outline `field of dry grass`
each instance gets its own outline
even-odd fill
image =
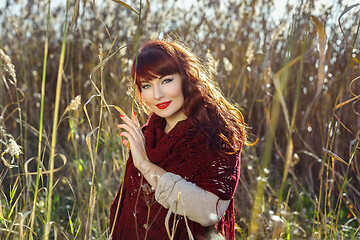
[[[0,239],[109,239],[109,208],[121,181],[127,152],[119,141],[116,125],[119,121],[119,109],[128,114],[134,106],[144,124],[147,117],[133,102],[132,84],[129,79],[132,57],[136,54],[137,40],[141,43],[149,39],[172,38],[183,42],[202,59],[226,96],[241,108],[249,127],[250,139],[256,145],[243,148],[241,178],[236,195],[237,239],[356,239],[360,237],[360,177],[359,144],[360,124],[359,3],[348,7],[337,2],[330,6],[313,7],[318,1],[302,1],[294,5],[285,5],[287,15],[274,19],[273,0],[224,1],[204,0],[185,10],[178,4],[166,0],[143,1],[140,13],[140,1],[106,1],[78,0],[56,4],[38,0],[26,1],[8,0],[0,12],[0,183]]]

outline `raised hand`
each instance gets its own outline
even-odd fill
[[[132,120],[125,116],[120,115],[121,119],[126,123],[117,125],[122,131],[119,135],[126,138],[127,140],[123,139],[122,142],[126,147],[130,143],[130,149],[135,167],[141,172],[152,187],[156,189],[158,179],[167,171],[152,163],[148,157],[146,152],[146,148],[145,139],[140,127],[140,125],[135,112],[133,112]]]
[[[123,130],[119,135],[126,138],[127,140],[123,139],[122,142],[126,147],[130,143],[130,148],[133,160],[135,166],[141,173],[145,174],[148,169],[149,162],[151,163],[146,153],[146,148],[145,139],[135,112],[133,112],[132,120],[125,116],[120,115],[121,119],[126,123],[117,125],[119,129]]]

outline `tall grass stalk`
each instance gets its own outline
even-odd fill
[[[294,133],[297,112],[299,101],[301,85],[303,73],[304,60],[307,47],[307,35],[306,32],[303,36],[303,43],[302,52],[299,71],[296,86],[297,84],[295,98],[293,106],[292,119],[288,131],[287,143],[286,150],[285,159],[285,163],[281,185],[279,192],[277,210],[277,215],[279,215],[282,208],[281,206],[282,202],[282,198],[285,185],[289,171],[290,166],[294,149],[293,136],[293,131]],[[279,237],[275,230],[273,233],[272,239],[275,239]],[[286,201],[286,207],[288,202]],[[290,193],[289,190],[288,197]],[[288,225],[288,221],[287,222]]]
[[[44,239],[47,240],[49,239],[50,227],[51,216],[52,208],[52,193],[53,189],[54,167],[54,162],[56,142],[59,111],[60,99],[61,94],[62,78],[63,69],[65,57],[66,44],[67,32],[67,26],[69,6],[69,0],[68,0],[66,4],[66,14],[65,19],[63,36],[61,50],[60,58],[57,77],[56,93],[55,100],[55,106],[54,113],[53,126],[51,138],[52,139],[51,144],[51,148],[49,160],[49,169],[48,192],[47,197],[46,222],[44,232]]]
[[[315,16],[311,16],[317,32],[319,41],[319,59],[318,76],[318,80],[315,95],[311,102],[309,107],[306,112],[303,121],[304,125],[309,113],[315,108],[317,104],[320,99],[323,87],[324,76],[325,66],[325,58],[326,36],[325,27]],[[328,168],[327,170],[325,187],[324,210],[324,215],[327,215],[326,211],[326,207],[327,197],[328,196],[327,192],[329,191],[329,196],[331,191],[328,187],[328,174],[330,169]],[[326,218],[323,218],[323,225],[318,228],[319,236],[321,235],[321,230],[322,226],[325,226],[326,222]],[[317,212],[315,210],[316,217],[319,221],[320,215],[319,216],[320,211],[320,207]],[[325,162],[328,164],[326,156],[323,161],[323,167]],[[320,193],[318,203],[319,205],[321,202],[321,193]],[[320,177],[320,182],[323,181],[322,174],[321,172]],[[322,191],[322,183],[320,183],[320,192]],[[326,236],[326,226],[325,229],[325,238]]]
[[[290,125],[290,128],[288,132],[288,138],[286,151],[285,158],[285,163],[282,180],[281,186],[279,192],[277,211],[278,215],[281,208],[282,198],[282,197],[286,180],[288,175],[289,169],[291,162],[293,151],[293,139],[292,135],[295,128],[296,117],[299,101],[301,86],[303,71],[304,62],[305,54],[307,46],[307,34],[304,34],[303,39],[303,45],[301,59],[300,64],[300,68],[297,81],[297,85],[295,99],[293,107],[292,117]]]
[[[93,171],[92,176],[90,191],[89,205],[87,221],[86,220],[85,234],[84,239],[91,239],[92,221],[95,205],[96,193],[95,182],[94,184],[95,178],[95,162],[94,155],[92,151],[91,142],[91,135],[93,135],[96,130],[99,130],[99,127],[96,127],[93,131],[86,136],[86,142],[88,147],[89,153],[91,159],[92,171]]]
[[[142,4],[142,0],[140,0],[140,5],[138,19],[137,37],[136,48],[136,57],[135,66],[137,66],[138,60],[139,43],[140,37],[141,22]],[[131,109],[133,113],[134,110],[135,99],[136,89],[136,80],[137,72],[135,67],[134,79],[133,86],[132,101],[132,105]],[[131,114],[132,116],[134,115],[132,114]]]
[[[137,66],[138,60],[139,43],[140,37],[141,20],[142,6],[142,0],[140,0],[140,2],[139,13],[138,13],[130,7],[131,10],[138,14],[138,21],[137,34],[136,51],[136,55],[135,66]],[[115,214],[114,219],[116,220],[118,216],[118,213],[121,201],[124,183],[126,168],[127,170],[127,157],[126,155],[125,160],[126,162],[124,167],[121,184],[119,197]],[[136,67],[135,69],[134,80],[133,84],[132,103],[131,111],[134,112],[135,101],[136,87]],[[110,231],[109,240],[111,239],[114,229],[115,224],[114,223]],[[130,145],[128,144],[126,153],[127,152],[128,153]],[[132,117],[135,114],[131,114]],[[116,1],[114,2],[118,2],[120,1]]]
[[[99,130],[97,134],[95,150],[95,151],[94,155],[91,150],[91,145],[90,136],[87,140],[87,144],[89,149],[91,159],[92,167],[92,178],[91,183],[90,194],[88,214],[87,220],[85,228],[85,239],[87,239],[91,237],[92,222],[95,205],[96,196],[95,177],[96,172],[95,171],[97,157],[98,153],[98,149],[100,144],[101,130]],[[106,104],[104,95],[104,87],[105,89],[103,75],[104,66],[103,64],[100,68],[100,96],[102,96],[100,99],[100,104],[101,104],[98,127],[95,129],[101,129],[101,127],[103,119],[103,108]],[[99,49],[99,58],[100,64],[103,60],[103,56],[104,56],[102,47],[100,44]]]
[[[16,103],[18,112],[19,122],[19,131],[20,145],[22,146],[26,146],[24,145],[26,141],[24,138],[23,131],[23,124],[22,109],[20,103],[25,99],[24,95],[18,86],[18,82],[16,79],[14,87],[15,85]],[[25,159],[27,159],[22,157],[24,156],[19,156],[18,158],[18,165],[17,169],[18,175],[21,175],[21,168],[22,163],[19,162],[20,160],[20,158]],[[20,101],[19,92],[21,92],[23,96],[23,99],[21,100]],[[23,196],[23,202],[27,201],[26,200],[25,193]],[[22,182],[22,180],[20,177],[19,181]],[[24,155],[26,155],[26,151],[24,151]],[[12,172],[12,169],[10,169],[10,172]],[[26,187],[25,185],[24,187]]]
[[[39,186],[40,172],[40,166],[42,147],[43,122],[44,108],[45,89],[46,73],[46,69],[48,53],[49,28],[50,22],[50,10],[51,0],[49,0],[48,3],[47,23],[47,27],[45,40],[44,47],[43,71],[42,75],[41,96],[40,116],[39,131],[38,149],[37,166],[36,183],[34,191],[34,195],[33,206],[31,214],[30,231],[29,239],[32,240],[34,222],[36,210],[37,196]]]
[[[272,155],[274,139],[280,111],[280,102],[278,96],[279,92],[277,92],[274,99],[272,104],[271,111],[270,119],[268,119],[268,126],[266,136],[264,151],[262,158],[260,169],[260,177],[257,186],[255,194],[254,203],[251,214],[250,224],[249,231],[249,236],[251,240],[256,236],[258,229],[258,224],[257,222],[258,216],[261,212],[261,207],[263,200],[265,184],[266,174],[264,170],[268,168],[270,160]]]
[[[269,167],[271,156],[272,158],[273,147],[275,140],[275,135],[278,124],[278,121],[281,108],[283,109],[284,116],[286,120],[288,127],[290,127],[288,116],[288,111],[285,104],[284,99],[284,91],[286,87],[288,80],[289,68],[302,59],[302,56],[299,56],[294,59],[290,61],[292,47],[294,43],[294,39],[289,37],[287,49],[289,53],[289,57],[285,57],[284,62],[284,66],[274,75],[273,80],[276,90],[274,98],[272,102],[270,114],[267,120],[267,130],[265,138],[265,142],[264,151],[262,157],[260,169],[260,176],[257,184],[253,206],[251,214],[249,232],[249,236],[252,240],[257,235],[258,229],[258,224],[257,222],[258,216],[261,212],[261,206],[263,201],[265,184],[266,180],[266,175],[265,169]]]

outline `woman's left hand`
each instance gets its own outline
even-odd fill
[[[123,137],[127,138],[127,142],[124,138],[121,142],[126,146],[130,143],[130,148],[133,160],[135,166],[141,173],[145,174],[148,169],[149,162],[151,163],[148,157],[146,152],[146,148],[145,139],[135,112],[133,112],[133,118],[132,120],[127,117],[120,115],[121,119],[126,123],[124,124],[117,124],[118,128],[125,130],[118,134]]]

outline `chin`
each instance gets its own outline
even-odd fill
[[[168,118],[170,116],[172,115],[167,114],[163,114],[159,113],[161,114],[154,112],[157,116],[164,118]]]

